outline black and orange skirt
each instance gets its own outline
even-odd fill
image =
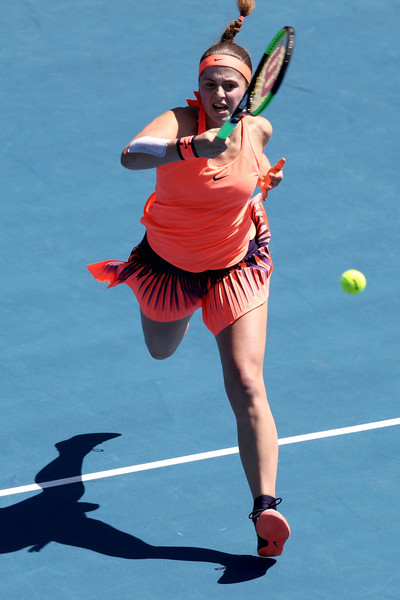
[[[256,228],[256,236],[250,243],[245,257],[237,264],[228,268],[215,270],[211,269],[200,273],[195,273],[183,270],[169,263],[153,251],[145,236],[138,246],[133,249],[127,261],[108,260],[88,265],[88,269],[97,280],[109,283],[109,287],[124,283],[131,287],[145,316],[155,321],[169,322],[185,318],[201,307],[203,320],[208,329],[215,335],[247,313],[268,301],[269,293],[269,279],[273,268],[269,250],[270,233],[267,220],[260,194],[251,199],[252,219]]]

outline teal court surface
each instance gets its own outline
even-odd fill
[[[158,599],[391,600],[400,598],[399,555],[400,432],[399,303],[399,47],[395,40],[400,23],[399,0],[350,0],[271,3],[261,0],[236,41],[249,49],[255,64],[270,39],[285,24],[296,28],[295,54],[280,92],[266,112],[275,130],[267,151],[271,163],[286,155],[285,180],[265,203],[272,232],[271,251],[275,267],[271,283],[265,381],[281,440],[277,491],[293,532],[280,558],[257,558],[254,530],[247,517],[252,503],[238,455],[234,418],[225,395],[215,341],[197,313],[177,354],[163,363],[155,361],[145,351],[137,305],[127,285],[110,290],[92,278],[84,265],[106,259],[125,259],[144,233],[140,221],[144,203],[154,188],[154,172],[130,172],[120,167],[120,151],[149,120],[170,107],[182,106],[195,88],[198,59],[237,14],[234,0],[177,0],[173,2],[3,0],[1,11],[1,279],[0,594],[4,600]],[[340,273],[353,267],[366,274],[367,288],[351,297],[340,288]]]

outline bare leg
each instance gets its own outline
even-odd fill
[[[178,347],[186,333],[191,316],[176,321],[168,322],[158,322],[148,318],[141,312],[142,327],[146,344],[150,353],[153,358],[160,360],[166,359],[174,353]]]
[[[268,403],[263,376],[263,364],[265,351],[268,305],[268,303],[248,313],[218,334],[216,338],[221,358],[226,391],[237,421],[238,437],[240,456],[249,485],[254,498],[263,495],[275,496],[275,490],[278,456],[278,441],[275,423]]]

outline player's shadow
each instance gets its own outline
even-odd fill
[[[35,477],[35,481],[43,490],[39,494],[8,507],[0,509],[0,553],[9,553],[29,547],[29,552],[38,552],[51,542],[88,549],[105,555],[133,560],[146,559],[156,559],[212,563],[220,566],[215,569],[225,570],[217,583],[224,584],[236,583],[254,579],[263,576],[269,568],[275,564],[276,560],[246,555],[236,555],[205,548],[177,546],[156,546],[149,544],[130,534],[119,530],[99,520],[91,518],[86,514],[97,509],[99,505],[79,501],[84,493],[84,486],[81,480],[83,458],[97,445],[120,435],[113,433],[99,433],[78,435],[56,444],[59,456],[42,469]],[[53,481],[73,478],[73,483],[49,485]]]

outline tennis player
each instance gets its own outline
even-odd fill
[[[245,116],[227,140],[215,137],[219,129],[239,103],[251,79],[252,65],[248,52],[233,42],[245,19],[255,8],[255,0],[238,0],[240,16],[227,27],[218,43],[207,50],[201,58],[199,69],[199,91],[188,106],[168,110],[145,127],[122,152],[121,162],[126,169],[137,170],[155,168],[157,174],[155,191],[146,203],[141,221],[147,230],[144,239],[133,250],[128,261],[105,261],[87,266],[95,278],[110,283],[109,287],[125,282],[133,290],[140,305],[144,338],[150,353],[155,359],[165,359],[174,353],[188,330],[190,318],[201,307],[204,323],[216,338],[221,360],[226,391],[236,418],[240,456],[254,501],[250,516],[256,527],[259,556],[279,556],[291,531],[287,521],[276,509],[280,501],[275,492],[278,457],[278,443],[276,427],[267,399],[263,376],[270,276],[273,268],[269,250],[270,232],[262,202],[269,190],[277,186],[283,178],[283,172],[268,173],[272,166],[263,152],[272,135],[272,125],[263,117]],[[251,197],[257,185],[264,193]]]

